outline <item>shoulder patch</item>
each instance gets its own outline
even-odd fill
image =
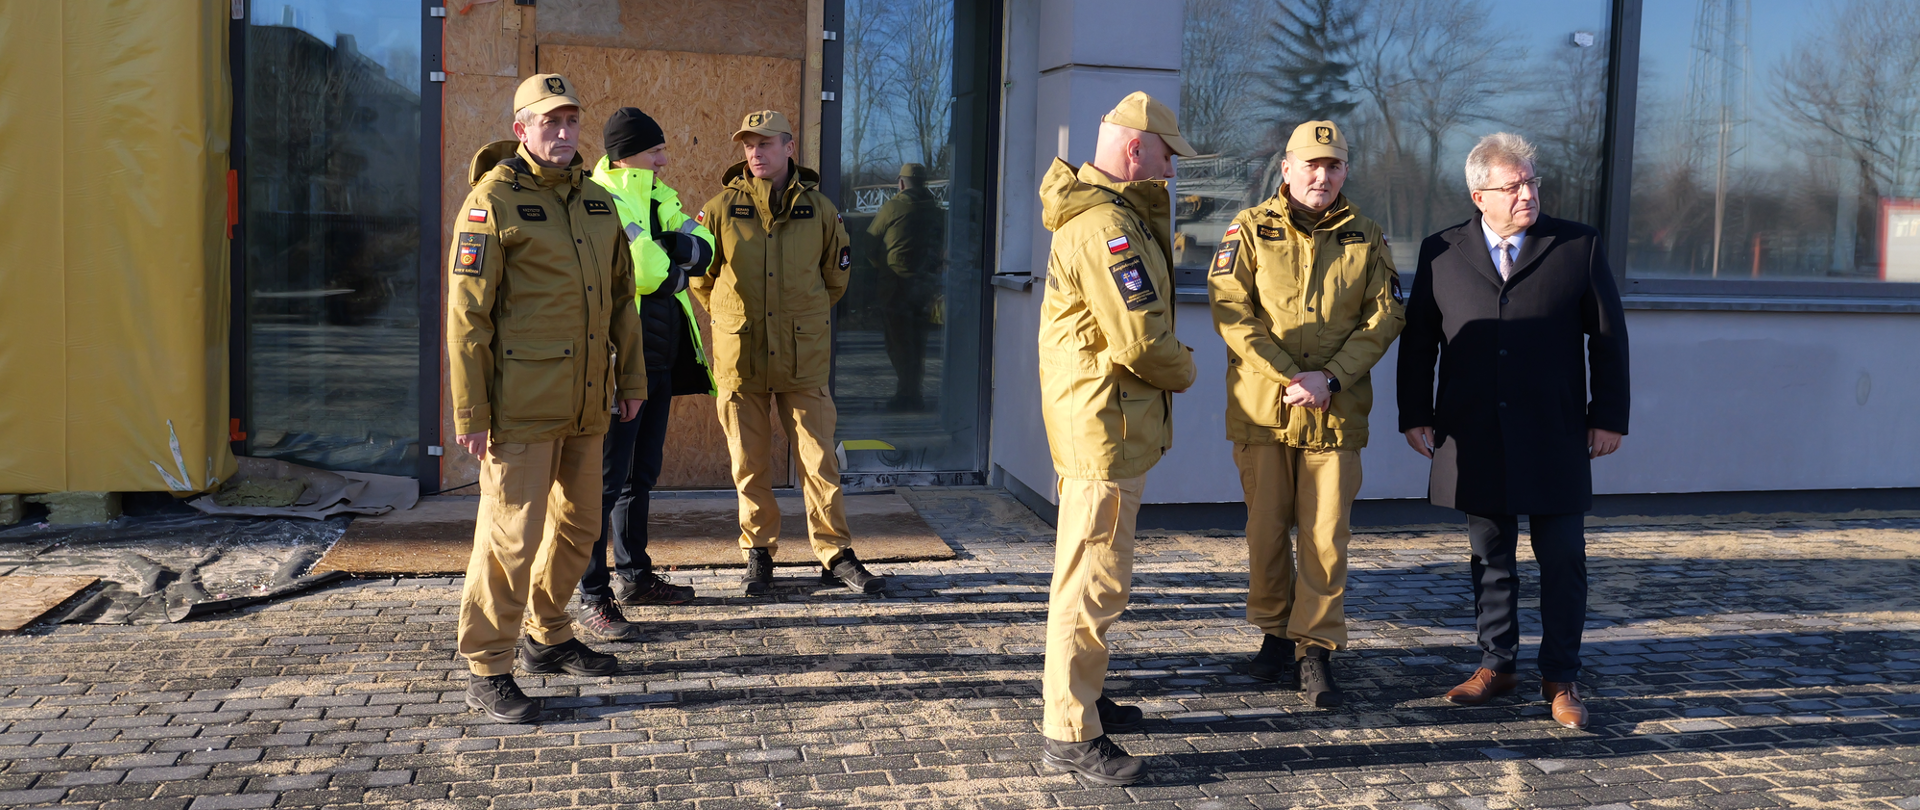
[[[793,209],[789,219],[810,219],[815,217],[815,210],[813,206],[809,205],[796,205]]]
[[[461,232],[459,236],[455,260],[451,272],[456,274],[476,277],[481,276],[487,239],[487,234],[472,232]]]
[[[730,208],[730,216],[734,218],[754,218],[754,208],[750,205],[732,205]]]
[[[1275,226],[1259,225],[1257,228],[1257,234],[1261,239],[1270,241],[1284,239],[1284,232],[1282,228]]]
[[[1123,235],[1106,241],[1106,245],[1110,254],[1117,254],[1125,251],[1130,248],[1130,242],[1127,236]]]
[[[467,213],[467,221],[471,222],[482,223],[487,222],[489,215],[488,209],[482,208],[470,208]]]
[[[590,215],[607,215],[612,213],[612,208],[610,204],[604,201],[589,199],[583,201],[583,206],[586,212]]]
[[[1046,286],[1055,290],[1063,289],[1058,280],[1058,273],[1048,273],[1046,276]]]
[[[1225,231],[1222,238],[1224,239],[1232,237],[1240,232],[1242,226],[1237,222],[1233,222]]]
[[[706,219],[706,215],[704,209],[703,209],[695,213],[694,218],[695,222],[703,226],[705,225]]]
[[[842,247],[839,254],[838,263],[839,268],[844,270],[850,267],[851,263],[850,254],[850,247]]]
[[[1389,276],[1391,289],[1391,293],[1395,301],[1404,304],[1406,299],[1402,287],[1398,272],[1393,272],[1389,271]]]
[[[1210,276],[1230,275],[1233,270],[1237,256],[1237,252],[1241,244],[1240,240],[1230,240],[1222,242],[1214,259]]]
[[[1139,256],[1134,256],[1110,266],[1110,270],[1128,310],[1138,310],[1159,300],[1157,294]]]
[[[1364,232],[1358,231],[1344,231],[1337,234],[1338,243],[1342,245],[1365,243],[1366,239]]]
[[[543,207],[539,205],[517,205],[517,211],[520,218],[524,221],[546,221],[547,217]]]

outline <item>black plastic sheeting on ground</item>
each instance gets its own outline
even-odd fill
[[[0,530],[0,575],[91,575],[102,581],[44,618],[62,623],[153,624],[183,621],[264,602],[347,577],[343,572],[308,575],[315,562],[341,537],[352,518],[340,515],[326,520],[215,517],[170,509],[160,514],[125,517],[103,524],[70,527],[27,522]]]

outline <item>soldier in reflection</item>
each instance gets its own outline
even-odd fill
[[[877,239],[878,301],[882,308],[883,332],[888,356],[897,376],[896,394],[886,403],[889,411],[923,411],[922,383],[924,378],[927,335],[935,322],[945,243],[945,212],[927,187],[928,169],[921,163],[905,163],[899,173],[899,192],[882,205],[867,231]]]

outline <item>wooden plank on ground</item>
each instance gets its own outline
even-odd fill
[[[83,576],[51,575],[47,576],[0,576],[0,634],[15,634],[98,581],[97,577]]]

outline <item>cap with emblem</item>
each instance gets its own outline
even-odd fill
[[[1344,161],[1348,161],[1348,148],[1346,140],[1338,127],[1331,121],[1309,121],[1296,127],[1287,143],[1286,152],[1291,153],[1296,160],[1308,161],[1321,158],[1334,158]]]
[[[750,113],[744,118],[740,128],[731,138],[737,142],[744,135],[750,133],[771,137],[782,134],[791,136],[792,132],[787,119],[782,113],[774,110],[763,110]]]
[[[1141,90],[1128,95],[1111,111],[1102,118],[1103,122],[1156,134],[1166,141],[1174,154],[1184,157],[1194,156],[1198,153],[1180,134],[1175,113],[1168,107]]]
[[[516,114],[526,110],[539,115],[564,106],[583,107],[575,96],[570,82],[557,73],[531,75],[518,86],[514,99],[514,110]]]

